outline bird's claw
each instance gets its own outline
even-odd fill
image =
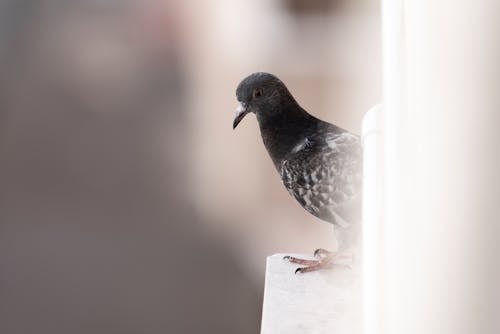
[[[288,255],[284,256],[283,259],[289,262],[297,264],[302,265],[302,266],[296,269],[294,273],[296,274],[301,273],[305,273],[319,270],[324,269],[331,268],[338,265],[345,267],[350,268],[350,266],[343,263],[337,263],[333,261],[337,259],[336,254],[321,248],[314,251],[315,260],[303,259]]]

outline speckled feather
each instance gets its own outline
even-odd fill
[[[359,220],[361,192],[361,151],[359,143],[359,137],[347,132],[327,132],[323,133],[316,133],[302,139],[281,162],[279,172],[284,185],[290,194],[300,203],[303,208],[320,219],[346,227],[352,220]]]

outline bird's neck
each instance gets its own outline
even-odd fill
[[[265,146],[276,168],[279,169],[282,162],[290,153],[297,144],[302,141],[304,136],[314,130],[315,122],[315,118],[303,110],[300,106],[296,105],[293,111],[288,110],[282,113],[276,113],[276,116],[271,118],[267,117],[264,119],[257,117],[259,124],[262,138]]]

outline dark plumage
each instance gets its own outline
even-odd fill
[[[347,228],[350,224],[359,222],[361,213],[362,154],[359,137],[337,126],[321,120],[311,115],[299,106],[282,81],[270,74],[259,72],[250,75],[239,84],[236,93],[240,106],[236,113],[233,125],[234,129],[247,113],[252,112],[256,114],[264,144],[287,190],[301,205],[306,210],[322,220]]]

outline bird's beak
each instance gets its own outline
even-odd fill
[[[235,113],[235,117],[233,123],[233,129],[235,129],[240,122],[245,116],[249,111],[247,110],[247,106],[243,103],[240,102],[239,106],[237,108]]]

